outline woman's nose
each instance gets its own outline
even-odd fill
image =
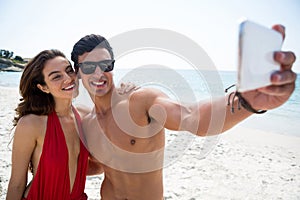
[[[72,75],[71,75],[67,73],[65,73],[65,81],[63,82],[67,83],[71,82],[73,79]]]

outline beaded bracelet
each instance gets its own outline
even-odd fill
[[[231,103],[231,113],[234,113],[234,100],[237,96],[238,100],[238,110],[242,109],[241,108],[241,106],[247,110],[248,111],[257,114],[262,114],[266,112],[268,110],[255,110],[242,96],[240,92],[235,91],[235,92],[230,93],[229,97],[228,98],[228,102],[227,104],[229,107],[230,103],[230,99],[233,94],[233,97]],[[231,85],[229,88],[225,89],[225,93],[226,92],[232,87],[236,85]]]

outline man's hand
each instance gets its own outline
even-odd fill
[[[135,85],[134,83],[129,82],[127,83],[121,83],[120,88],[116,88],[118,94],[123,95],[131,92],[136,90],[140,88],[140,87]]]
[[[267,110],[272,109],[278,107],[286,102],[289,98],[293,92],[295,88],[296,74],[292,70],[292,66],[296,59],[295,53],[291,52],[286,52],[280,51],[274,53],[274,60],[280,64],[280,70],[273,73],[271,79],[272,85],[254,90],[242,93],[242,95],[250,104],[254,109],[259,110]],[[282,34],[283,38],[285,38],[285,28],[280,25],[274,25],[272,28]]]

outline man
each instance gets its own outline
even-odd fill
[[[83,119],[83,127],[86,134],[86,143],[90,151],[103,165],[105,177],[101,187],[101,199],[156,200],[163,200],[163,161],[165,138],[164,129],[177,130],[185,130],[200,136],[214,135],[226,131],[254,113],[276,108],[288,100],[295,87],[296,74],[291,71],[292,65],[295,61],[295,55],[291,52],[274,52],[274,58],[281,66],[281,70],[271,75],[272,85],[270,86],[247,92],[238,95],[239,98],[228,96],[207,102],[198,102],[192,105],[184,105],[171,99],[160,90],[148,88],[141,88],[121,97],[115,93],[112,70],[114,65],[114,54],[107,40],[100,35],[89,35],[84,37],[75,44],[72,53],[72,59],[85,87],[89,93],[95,105],[94,110]],[[227,105],[227,101],[232,103],[232,106],[238,106],[240,100],[242,106],[241,110],[236,110],[232,115],[230,111],[231,107]],[[284,27],[277,25],[272,28],[284,35]],[[221,119],[219,124],[210,125],[213,118]],[[212,113],[212,106],[225,115]]]

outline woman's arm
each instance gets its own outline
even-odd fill
[[[15,130],[13,142],[12,153],[12,164],[11,175],[8,187],[7,193],[6,200],[15,200],[22,199],[26,187],[27,181],[27,176],[29,164],[33,152],[35,148],[37,139],[36,136],[36,127],[33,122],[30,116],[26,116],[21,118],[18,123]]]

